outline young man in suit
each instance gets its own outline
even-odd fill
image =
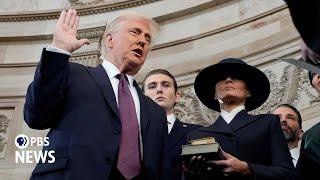
[[[197,129],[191,133],[189,139],[191,140],[209,137],[214,137],[222,149],[222,156],[220,160],[207,160],[199,156],[194,156],[186,166],[186,176],[191,179],[211,179],[246,180],[253,179],[260,180],[264,179],[275,180],[289,180],[294,178],[295,174],[290,154],[281,129],[279,118],[271,114],[250,115],[246,112],[255,109],[264,103],[268,98],[270,91],[270,87],[269,80],[263,72],[256,68],[247,64],[239,59],[229,58],[223,60],[216,64],[208,67],[201,71],[196,77],[194,86],[196,94],[202,103],[212,110],[220,112],[218,119],[211,125],[207,127]]]
[[[182,167],[181,146],[187,144],[187,137],[190,132],[196,128],[200,126],[192,124],[188,124],[181,121],[175,117],[174,112],[174,106],[178,100],[180,94],[177,88],[177,83],[174,77],[166,70],[160,69],[156,69],[148,73],[143,81],[142,88],[146,96],[150,97],[154,101],[159,105],[166,111],[168,128],[168,132],[169,136],[166,154],[167,161],[165,169],[167,175],[166,180],[176,180],[181,179],[182,175]]]
[[[302,138],[303,133],[302,126],[302,118],[299,111],[294,107],[288,104],[281,104],[273,110],[272,114],[278,115],[280,119],[281,128],[282,128],[284,135],[286,141],[288,145],[292,159],[292,161],[295,167],[298,161],[300,153],[299,142]]]
[[[86,39],[77,40],[76,36],[79,20],[76,10],[71,9],[61,13],[54,32],[52,45],[43,50],[41,59],[35,73],[34,81],[30,85],[27,92],[24,114],[25,122],[33,129],[50,129],[48,134],[50,145],[43,148],[45,150],[55,150],[55,163],[38,163],[32,174],[31,179],[70,179],[74,180],[89,179],[103,180],[140,179],[161,179],[161,171],[167,135],[166,115],[162,108],[144,95],[133,78],[144,63],[154,38],[158,26],[153,20],[142,15],[133,13],[120,15],[108,24],[102,38],[102,55],[103,63],[94,68],[87,67],[82,65],[68,62],[71,53],[90,41]]]

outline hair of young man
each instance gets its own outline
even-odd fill
[[[274,110],[280,107],[285,107],[290,109],[294,111],[296,114],[298,118],[297,121],[298,119],[298,123],[301,130],[302,126],[302,118],[300,113],[294,106],[287,104],[281,104],[274,109]]]
[[[171,73],[166,70],[162,69],[156,69],[151,71],[145,76],[145,77],[142,83],[142,90],[144,93],[145,89],[145,83],[146,79],[152,75],[160,74],[165,75],[171,78],[172,79],[175,92],[177,92],[177,83],[174,77]]]
[[[147,16],[138,13],[132,12],[128,12],[122,14],[117,17],[112,21],[108,24],[107,24],[104,32],[102,37],[100,41],[99,48],[101,52],[102,57],[104,57],[106,54],[108,50],[105,43],[105,40],[108,34],[115,32],[121,27],[121,22],[129,20],[141,20],[147,23],[149,26],[151,33],[151,47],[160,29],[159,25],[151,18]]]

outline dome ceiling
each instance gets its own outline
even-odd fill
[[[57,0],[53,1],[49,0],[12,0],[8,1],[0,1],[0,22],[9,22],[41,20],[58,19],[61,9],[67,9],[70,7],[77,9],[79,16],[87,15],[91,15],[101,13],[110,12],[118,10],[140,6],[162,0]]]
[[[82,8],[91,9],[95,9],[101,7],[110,7],[109,11],[122,9],[131,7],[138,6],[157,1],[160,0],[53,0],[55,1],[49,0],[11,0],[9,1],[0,1],[0,16],[3,15],[27,14],[37,14],[45,12],[58,12],[62,9],[66,9],[72,7],[79,9],[84,9]],[[106,11],[100,11],[105,13]]]
[[[71,4],[69,1],[69,0],[53,0],[55,1],[49,0],[12,0],[8,1],[1,1],[0,12],[9,12],[11,13],[25,11],[39,11],[57,9],[61,9],[69,7]],[[85,1],[87,0],[83,0]]]

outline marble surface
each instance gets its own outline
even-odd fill
[[[5,12],[16,13],[27,11],[40,11],[45,10],[60,9],[64,9],[71,6],[69,0],[0,0],[0,14]]]

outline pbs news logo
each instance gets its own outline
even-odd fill
[[[23,134],[21,134],[15,137],[15,144],[18,149],[21,149],[15,151],[15,163],[34,163],[34,162],[38,163],[40,162],[45,163],[46,161],[49,163],[54,163],[55,159],[54,155],[55,151],[51,150],[50,151],[46,150],[45,151],[25,150],[24,149],[30,146],[30,147],[34,147],[38,146],[42,147],[43,146],[49,146],[49,137],[43,137],[45,138],[39,137],[29,137]]]

